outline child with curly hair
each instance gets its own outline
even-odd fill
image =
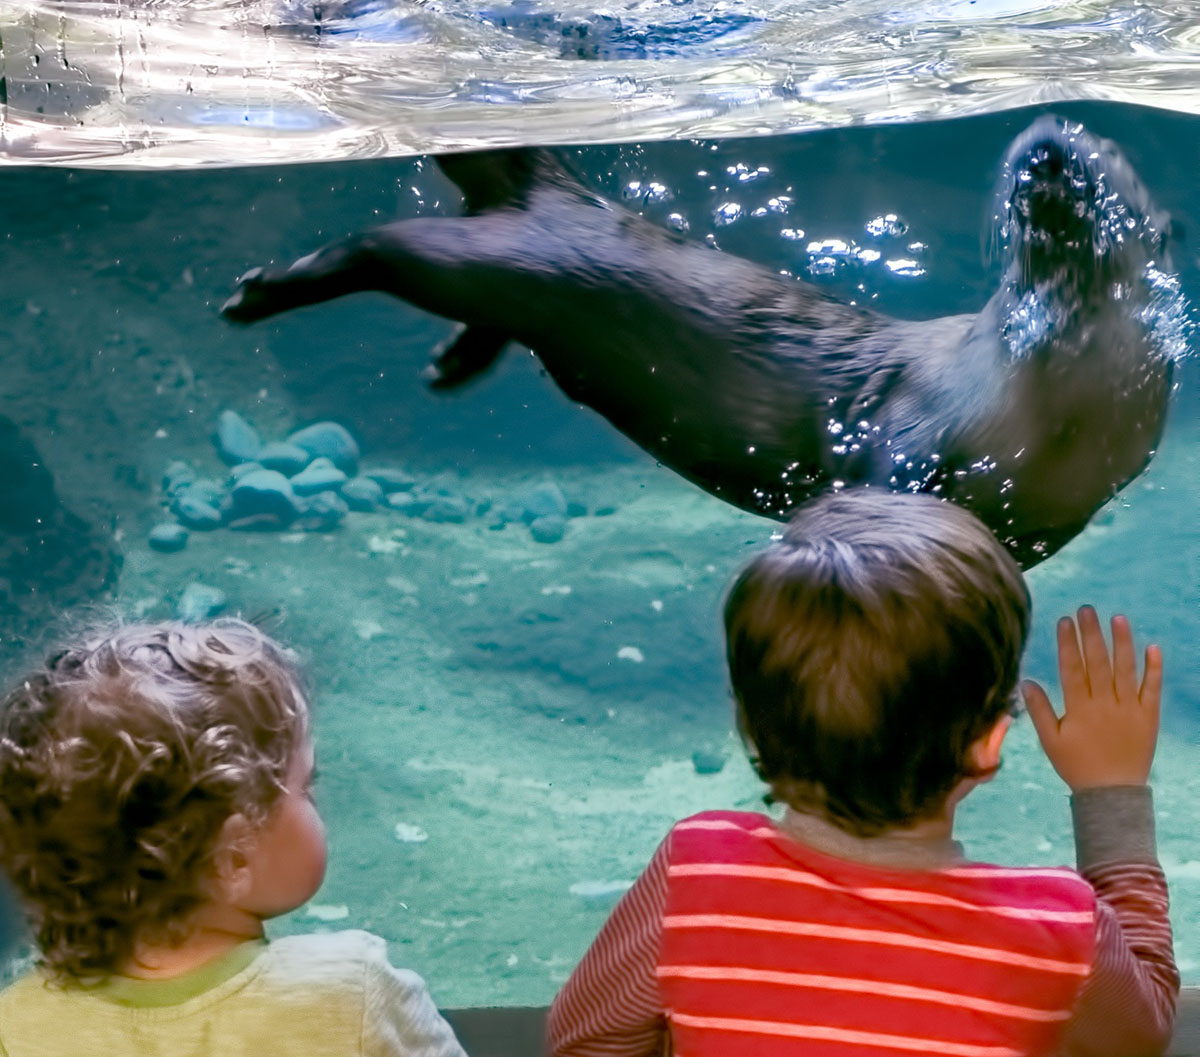
[[[361,1054],[385,1057],[465,1057],[418,975],[390,966],[383,939],[357,930],[265,940],[263,922],[307,903],[322,883],[327,856],[323,827],[312,798],[313,758],[308,701],[292,654],[250,623],[225,619],[205,624],[139,624],[106,630],[62,651],[8,694],[0,709],[0,853],[4,871],[31,919],[40,955],[39,965],[0,993],[0,1051],[11,1057],[94,1057],[98,1054],[176,1057]]]

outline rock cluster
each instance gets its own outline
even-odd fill
[[[264,441],[255,427],[233,410],[224,410],[218,418],[214,440],[218,455],[229,471],[221,478],[201,475],[185,460],[172,460],[161,478],[164,500],[174,520],[155,525],[147,537],[150,547],[162,553],[180,552],[187,544],[189,531],[209,531],[220,528],[245,531],[301,530],[322,532],[336,528],[350,511],[371,512],[387,509],[437,523],[461,523],[472,517],[487,516],[489,528],[502,529],[509,523],[524,523],[535,541],[555,543],[565,534],[568,519],[587,513],[582,504],[568,502],[558,484],[548,481],[532,485],[498,503],[473,500],[456,489],[453,482],[437,479],[423,481],[396,467],[359,468],[360,450],[355,438],[340,423],[324,420],[295,431],[284,440]]]

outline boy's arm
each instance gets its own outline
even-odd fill
[[[1092,972],[1085,983],[1063,1037],[1061,1052],[1065,1057],[1108,1054],[1130,1057],[1161,1053],[1171,1037],[1179,979],[1173,956],[1166,883],[1156,857],[1151,793],[1148,785],[1083,789],[1072,797],[1079,871],[1093,886],[1097,895],[1097,946]]]
[[[667,1051],[667,1027],[656,975],[667,886],[669,835],[631,889],[625,894],[554,1001],[547,1024],[547,1052],[553,1057],[654,1057]]]
[[[1179,982],[1172,949],[1165,879],[1156,856],[1149,776],[1158,736],[1162,681],[1162,652],[1152,645],[1145,652],[1144,676],[1139,684],[1132,632],[1127,618],[1113,616],[1111,657],[1095,610],[1086,605],[1077,611],[1078,626],[1068,617],[1059,621],[1057,630],[1059,669],[1065,713],[1059,718],[1042,688],[1029,680],[1022,686],[1028,710],[1048,759],[1071,790],[1079,870],[1092,884],[1097,896],[1097,943],[1092,971],[1081,990],[1063,1038],[1063,1050],[1072,1057],[1138,1057],[1160,1054],[1171,1038]]]

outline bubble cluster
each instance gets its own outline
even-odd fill
[[[835,237],[810,241],[805,247],[808,258],[806,268],[808,274],[815,277],[836,275],[850,266],[872,266],[882,261],[889,273],[908,278],[919,277],[925,274],[925,269],[916,259],[904,257],[885,259],[882,252],[877,249],[858,245],[855,241]],[[923,244],[914,244],[923,248]]]
[[[1053,331],[1063,323],[1065,314],[1063,307],[1058,301],[1049,299],[1037,289],[1024,290],[1006,315],[1002,326],[1001,337],[1008,347],[1012,360],[1026,359],[1034,350],[1045,342]]]
[[[1145,276],[1149,290],[1148,302],[1138,314],[1138,319],[1149,329],[1153,341],[1165,356],[1179,362],[1189,354],[1195,330],[1195,323],[1189,303],[1183,293],[1179,279],[1176,275],[1160,271],[1152,262],[1146,269]]]
[[[735,179],[740,183],[748,183],[770,173],[770,168],[766,166],[759,166],[752,169],[744,163],[739,162],[734,165],[728,166],[725,170],[727,174]]]

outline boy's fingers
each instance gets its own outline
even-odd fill
[[[1137,695],[1137,669],[1132,630],[1128,619],[1120,615],[1115,615],[1111,621],[1113,648],[1113,673],[1114,687],[1119,698],[1131,700]]]
[[[1027,680],[1022,683],[1020,688],[1025,703],[1026,709],[1041,743],[1044,747],[1057,735],[1060,721],[1043,689],[1035,681]]]
[[[1057,624],[1057,641],[1060,679],[1065,695],[1069,695],[1090,692],[1077,637],[1074,621],[1069,617],[1062,617]]]
[[[1143,707],[1152,709],[1157,717],[1161,699],[1163,667],[1161,648],[1155,645],[1150,645],[1145,652],[1145,669],[1141,688],[1138,696]]]
[[[1108,651],[1098,616],[1092,606],[1084,606],[1079,609],[1077,614],[1083,649],[1083,655],[1087,668],[1087,676],[1089,688],[1093,692],[1101,688],[1111,688],[1113,684],[1113,674]]]

